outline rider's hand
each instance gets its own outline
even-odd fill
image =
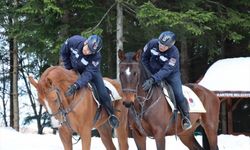
[[[78,84],[75,83],[75,84],[70,85],[67,90],[65,94],[65,96],[70,96],[74,94],[79,88]]]
[[[143,90],[146,91],[150,89],[154,83],[154,79],[152,78],[150,78],[144,82],[142,86]]]

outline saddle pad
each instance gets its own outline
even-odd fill
[[[183,93],[185,97],[188,101],[189,107],[190,108],[189,112],[192,113],[206,113],[206,111],[198,96],[188,87],[183,85],[182,86]],[[168,92],[166,88],[164,88],[163,91],[167,100],[167,101],[169,104],[172,110],[173,112],[174,110],[174,106],[172,102],[169,97]]]
[[[119,94],[117,90],[109,81],[105,80],[104,81],[105,86],[111,91],[111,92],[110,96],[112,101],[119,100],[123,98],[119,95]]]

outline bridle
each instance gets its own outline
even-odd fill
[[[56,119],[59,121],[60,125],[66,124],[65,125],[72,131],[70,132],[74,133],[74,131],[70,124],[69,117],[68,119],[68,114],[73,111],[74,108],[81,100],[82,99],[78,100],[74,100],[75,94],[73,96],[73,100],[68,107],[65,108],[63,104],[63,103],[60,93],[61,95],[61,92],[59,88],[55,86],[54,86],[47,91],[44,93],[47,93],[55,91],[56,93],[56,97],[55,101],[57,106],[57,111],[53,113],[49,114],[49,115],[54,117],[59,116],[59,118],[63,118],[61,119]],[[82,98],[82,95],[81,96]]]
[[[145,103],[152,98],[154,91],[155,88],[151,87],[147,93],[146,96],[140,96],[137,91],[139,86],[139,82],[138,82],[135,88],[126,88],[122,87],[122,91],[125,92],[130,92],[135,94],[136,95],[136,99],[141,107],[141,111],[138,112],[135,108],[135,106],[133,105],[130,107],[132,115],[134,116],[135,122],[139,128],[140,132],[144,135],[146,136],[147,134],[142,126],[141,122],[143,118],[143,114],[144,114],[149,110],[155,106],[159,101],[161,98],[162,94],[152,103],[145,109]],[[135,62],[122,62],[119,64],[130,65],[135,65],[133,64],[139,65],[139,63]]]
[[[150,100],[152,98],[153,94],[153,88],[150,88],[146,96],[142,96],[138,95],[137,90],[139,85],[139,81],[135,88],[126,88],[122,87],[122,91],[124,92],[128,92],[136,94],[136,98],[141,106],[143,108],[146,101]],[[136,62],[120,62],[120,65],[137,65],[140,63]],[[154,103],[158,102],[160,98],[160,97],[152,104],[151,104],[152,106],[148,107],[150,108],[155,105]],[[148,110],[148,108],[146,109]]]
[[[122,85],[122,90],[123,92],[127,92],[135,94],[137,94],[137,89],[138,85],[137,84],[135,88],[124,88]],[[134,62],[120,62],[119,65],[138,65],[138,63]]]

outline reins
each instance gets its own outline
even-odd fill
[[[73,100],[68,107],[65,108],[62,102],[62,100],[60,94],[60,89],[57,87],[53,87],[55,88],[51,88],[53,89],[48,92],[50,92],[55,90],[56,91],[57,99],[56,97],[56,102],[59,106],[57,110],[58,111],[49,115],[52,116],[61,115],[63,119],[59,121],[61,125],[65,124],[71,131],[72,135],[75,132],[72,127],[71,128],[70,122],[68,118],[68,114],[73,111],[74,107],[81,101],[81,99],[77,100],[75,100],[75,96],[76,94],[73,95]],[[81,97],[83,97],[82,94]]]
[[[122,88],[122,91],[125,92],[131,92],[136,94],[136,99],[139,104],[141,108],[142,109],[138,112],[133,104],[131,108],[132,114],[134,116],[135,122],[137,125],[140,131],[143,135],[147,136],[147,134],[144,129],[142,125],[143,116],[146,112],[155,107],[160,100],[164,94],[162,92],[158,97],[158,98],[151,103],[148,107],[145,107],[145,103],[148,101],[153,99],[152,96],[153,98],[154,89],[156,89],[154,86],[150,88],[146,95],[147,96],[144,96],[138,95],[138,89],[140,81],[139,81],[135,89],[127,88]],[[176,121],[177,117],[177,112],[175,109],[174,111],[170,118],[170,121],[167,126],[165,130],[165,134],[166,133],[172,124]],[[132,65],[136,64],[139,65],[139,63],[137,62],[121,62],[120,64],[128,65],[132,64]],[[151,73],[147,70],[143,70],[146,71],[143,73],[148,74]],[[144,69],[146,69],[144,65],[143,67],[143,64],[141,64]],[[175,125],[175,130],[177,130],[176,126]]]

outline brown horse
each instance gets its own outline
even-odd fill
[[[31,77],[29,77],[29,81],[36,89],[38,93],[38,97],[39,101],[46,109],[51,116],[52,126],[58,126],[59,130],[59,134],[65,150],[72,150],[72,134],[77,133],[81,136],[82,148],[84,150],[89,150],[91,143],[91,131],[94,127],[99,131],[102,141],[107,149],[111,150],[115,149],[112,139],[111,128],[106,122],[108,118],[108,115],[104,109],[101,109],[99,118],[94,122],[95,115],[98,107],[97,103],[96,103],[92,94],[92,89],[88,86],[81,89],[73,96],[68,97],[64,96],[64,94],[68,87],[77,80],[78,76],[74,71],[64,69],[64,68],[59,66],[55,66],[47,69],[42,75],[39,81],[37,82]],[[127,150],[128,148],[126,127],[127,123],[127,110],[122,104],[122,99],[113,102],[114,107],[117,111],[116,114],[120,121],[120,126],[116,129],[119,143],[119,148],[122,150]],[[115,88],[122,97],[121,85],[116,81],[106,78],[105,80],[109,81]]]
[[[203,127],[208,138],[209,146],[211,150],[215,150],[218,149],[217,142],[217,133],[219,118],[220,101],[216,95],[212,92],[205,88],[199,85],[195,84],[190,84],[188,85],[196,94],[200,99],[203,105],[206,110],[206,113],[191,113],[190,117],[192,124],[192,128],[188,130],[184,131],[181,126],[181,117],[176,113],[178,112],[173,113],[170,107],[167,103],[164,95],[160,86],[154,86],[147,94],[142,88],[142,83],[148,78],[146,69],[140,64],[141,50],[139,50],[135,53],[131,52],[125,54],[121,49],[119,52],[120,65],[119,63],[120,73],[120,80],[122,85],[122,89],[124,94],[124,105],[129,108],[129,116],[130,127],[132,130],[132,134],[139,150],[146,150],[146,137],[149,136],[154,138],[156,142],[156,146],[158,150],[165,150],[165,135],[177,135],[181,140],[188,148],[192,150],[203,149],[196,140],[194,136],[194,132],[199,125]],[[172,117],[176,115],[177,118]]]

